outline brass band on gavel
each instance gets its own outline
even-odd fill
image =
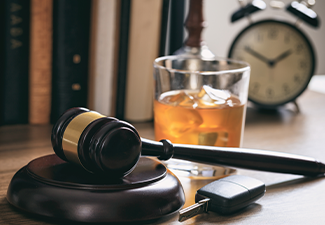
[[[89,172],[98,173],[104,173],[112,176],[121,177],[127,175],[133,170],[139,159],[141,151],[141,142],[139,134],[133,126],[123,121],[111,117],[107,117],[99,113],[83,108],[71,108],[62,115],[54,126],[52,132],[52,145],[55,152],[61,159],[81,166]]]

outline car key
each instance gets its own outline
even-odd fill
[[[257,200],[263,196],[265,192],[265,184],[257,179],[245,176],[239,175],[233,175],[215,181],[203,187],[197,191],[195,198],[196,204],[193,205],[179,211],[179,221],[182,222],[201,213],[211,211],[216,212],[222,214],[230,214],[239,210],[249,205]]]

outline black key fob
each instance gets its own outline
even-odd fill
[[[245,176],[239,175],[233,175],[215,181],[205,186],[198,190],[195,197],[195,201],[198,202],[201,200],[209,198],[210,200],[208,204],[208,211],[212,211],[223,214],[230,214],[239,210],[249,205],[257,200],[263,196],[265,192],[265,184],[257,179]]]

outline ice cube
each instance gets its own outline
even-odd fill
[[[179,91],[177,94],[165,96],[162,95],[162,96],[160,101],[163,103],[174,106],[179,106],[186,107],[195,108],[197,104],[196,103],[193,96],[187,93],[186,91],[182,90],[183,91]]]
[[[229,92],[226,90],[222,90],[213,88],[207,85],[203,85],[202,89],[205,91],[206,95],[208,95],[212,100],[217,101],[221,101],[225,102],[230,96]],[[202,91],[201,89],[201,91],[200,94]]]
[[[214,146],[216,141],[217,141],[218,135],[218,133],[212,132],[204,133],[206,132],[201,132],[200,134],[199,132],[198,139],[198,143],[199,145],[203,145]]]
[[[198,138],[198,143],[199,145],[218,146],[225,147],[227,146],[228,138],[228,133],[223,131],[220,131],[216,132],[203,132],[199,133]]]
[[[203,86],[198,94],[196,99],[199,107],[209,108],[210,107],[217,107],[221,105],[224,105],[229,97],[231,96],[228,91],[223,90],[215,89],[207,85],[203,85]]]
[[[195,110],[190,108],[178,107],[173,107],[166,111],[166,124],[168,124],[168,126],[169,134],[175,137],[179,137],[183,135],[186,132],[193,130],[197,130],[197,129],[203,122],[203,120],[199,113]]]
[[[191,108],[195,109],[197,107],[197,103],[194,97],[192,96],[194,95],[192,95],[186,91],[185,92],[186,96],[182,99],[184,100],[178,103],[180,104],[177,105],[184,107]]]
[[[241,105],[241,101],[237,98],[232,96],[227,100],[227,105],[229,105],[231,107],[238,105]]]

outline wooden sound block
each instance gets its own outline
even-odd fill
[[[181,185],[179,181],[164,165],[159,162],[149,158],[141,157],[134,171],[124,178],[118,179],[113,179],[102,176],[97,176],[62,160],[55,155],[49,155],[43,157],[37,158],[21,169],[14,175],[8,188],[7,197],[8,201],[13,205],[18,208],[31,213],[61,220],[96,223],[94,222],[122,222],[141,221],[155,219],[168,215],[180,209],[183,205],[185,201],[184,193]]]

